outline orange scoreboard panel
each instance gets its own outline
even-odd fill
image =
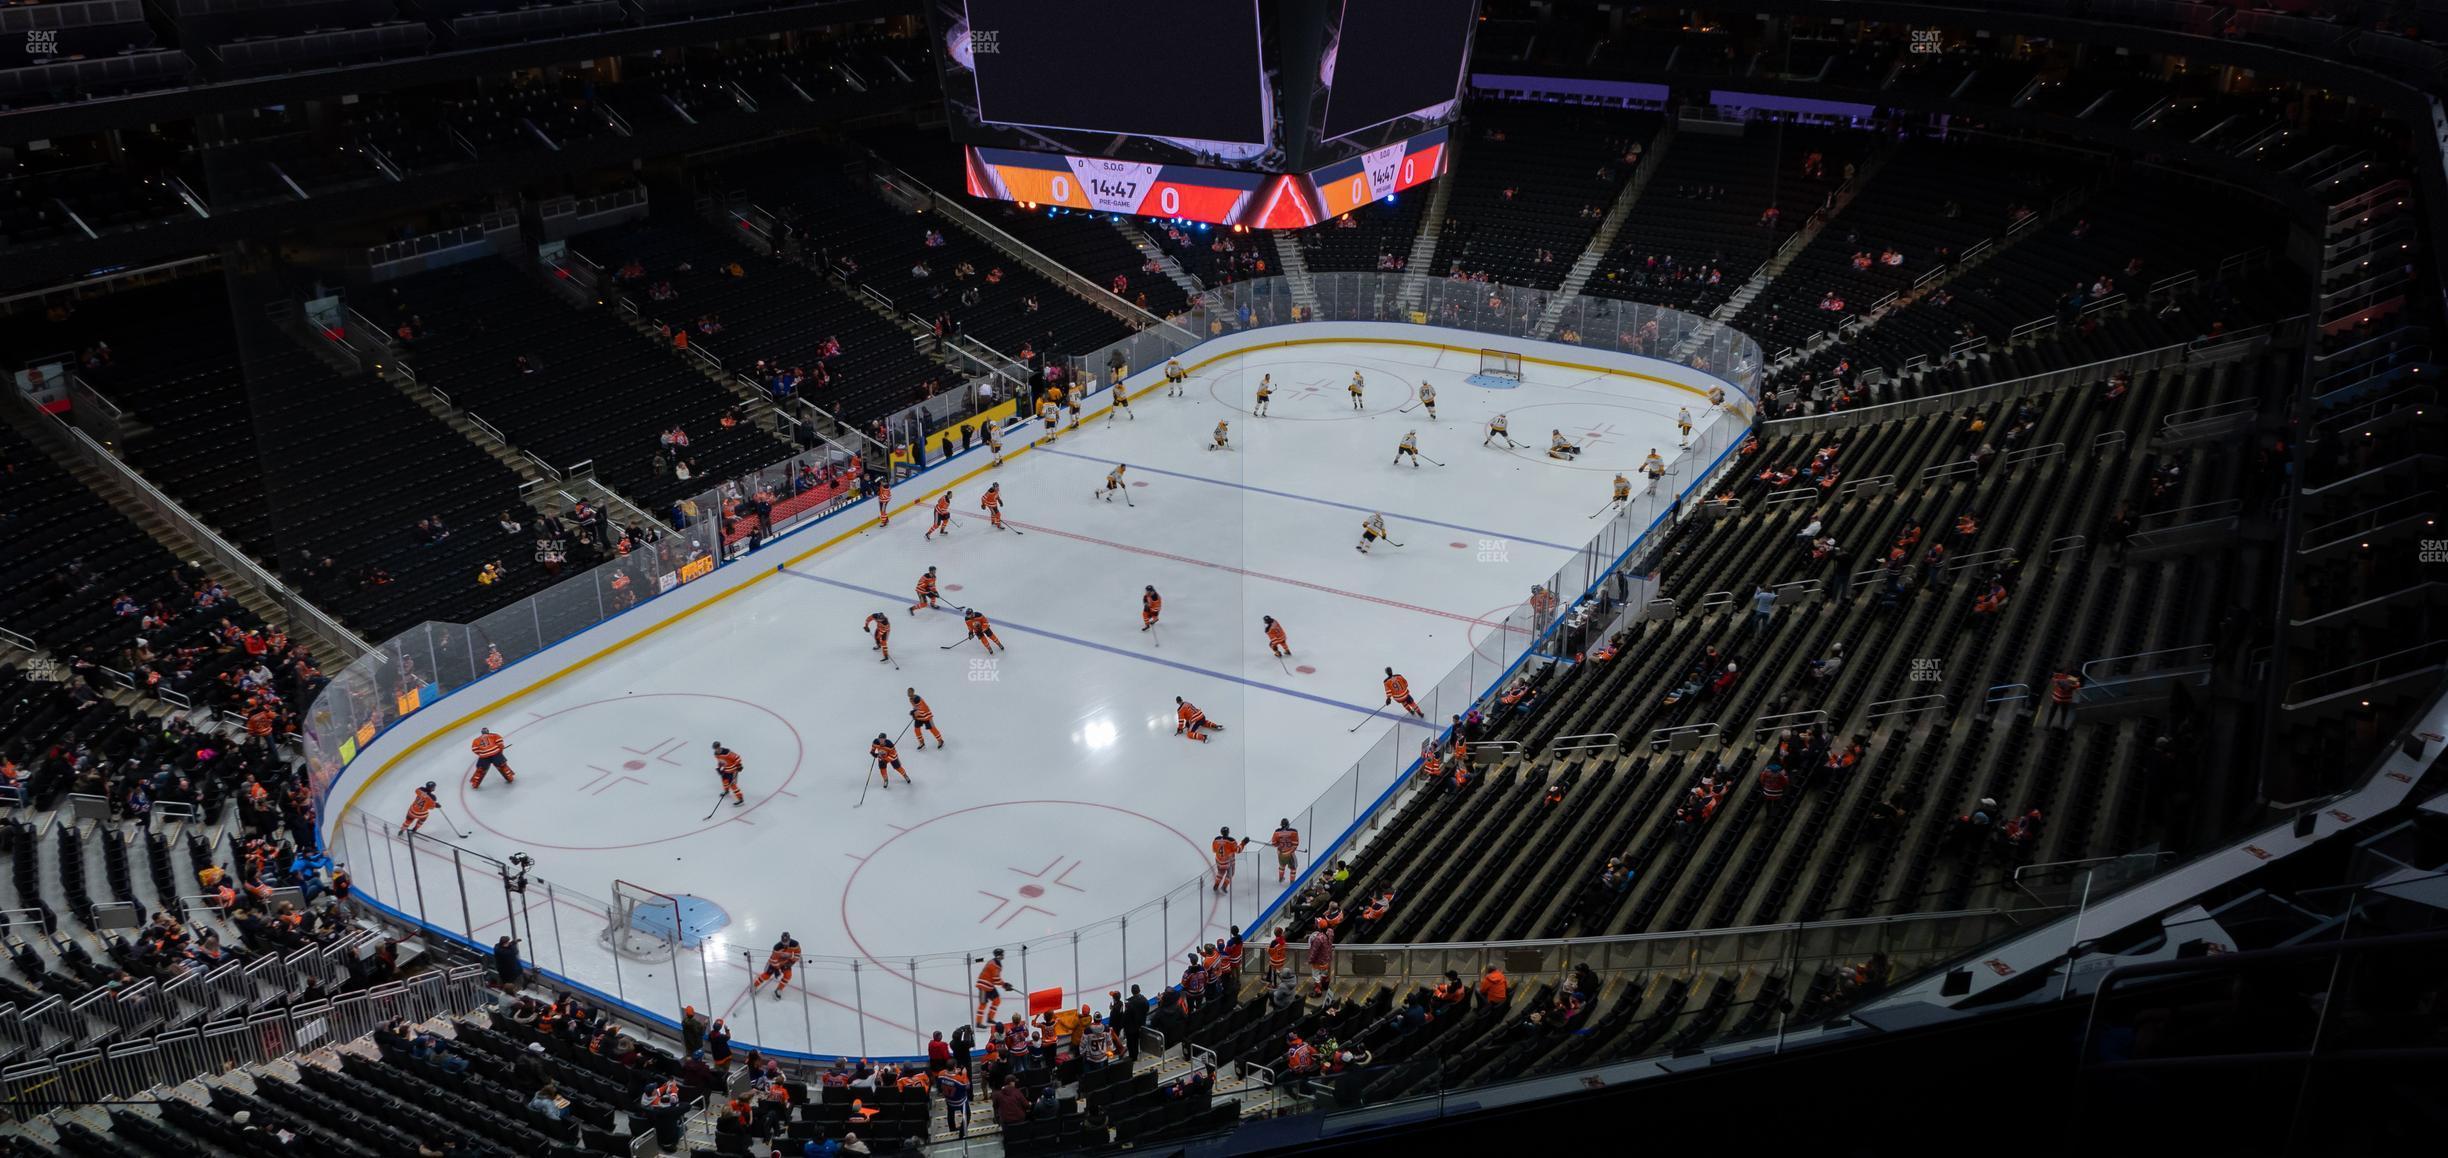
[[[1449,127],[1439,127],[1362,155],[1311,170],[1306,178],[1316,197],[1322,219],[1333,218],[1443,174],[1448,152]]]
[[[974,196],[1062,207],[1075,210],[1163,217],[1227,225],[1249,223],[1280,177],[1272,174],[1108,159],[973,146],[966,149],[967,191]]]

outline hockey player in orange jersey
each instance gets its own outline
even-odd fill
[[[976,979],[977,1009],[974,1025],[980,1028],[990,1028],[996,1025],[1003,992],[1017,992],[1017,988],[1007,983],[1003,976],[1004,951],[999,948],[992,951],[991,959],[977,959],[981,966]]]
[[[1281,624],[1271,616],[1262,616],[1264,634],[1269,643],[1271,654],[1280,657],[1288,657],[1290,653],[1286,633]]]
[[[879,663],[890,661],[889,639],[891,628],[888,615],[882,612],[870,613],[863,624],[863,628],[872,636],[871,649],[880,651]]]
[[[1212,891],[1223,892],[1228,890],[1233,880],[1238,856],[1250,843],[1247,838],[1234,838],[1226,826],[1210,844],[1216,861]]]
[[[1177,695],[1177,725],[1176,734],[1201,742],[1207,742],[1209,738],[1204,731],[1224,731],[1223,726],[1207,718],[1202,711]]]
[[[773,945],[763,970],[752,982],[751,992],[757,991],[768,980],[776,981],[775,999],[779,1000],[790,982],[794,969],[802,957],[800,945],[786,930]]]
[[[941,609],[936,567],[930,566],[917,582],[915,588],[917,599],[908,610],[912,611],[929,608]]]
[[[1147,631],[1158,624],[1162,608],[1162,598],[1152,585],[1146,585],[1143,590],[1142,605],[1142,631]]]
[[[739,784],[739,778],[744,766],[742,759],[737,753],[725,747],[717,740],[712,746],[718,776],[723,794],[729,795],[735,808],[744,804],[744,796]]]
[[[911,782],[898,756],[897,749],[892,739],[884,733],[880,733],[871,744],[870,753],[885,787],[889,790],[890,776],[894,771],[900,773],[905,784]]]
[[[933,734],[939,748],[945,746],[944,737],[934,722],[935,717],[931,708],[913,688],[908,688],[907,695],[910,705],[910,715],[918,749],[924,751],[927,734]]]
[[[987,618],[974,608],[963,608],[964,623],[968,633],[967,638],[977,640],[991,656],[998,650],[1009,650],[1000,641]]]
[[[399,835],[405,836],[412,832],[420,831],[428,818],[438,804],[435,782],[430,781],[415,790],[409,811],[400,828]]]
[[[933,507],[933,516],[931,526],[922,538],[929,540],[938,532],[949,534],[951,527],[951,506],[954,495],[952,491],[946,490],[938,499]]]
[[[980,507],[989,513],[990,525],[993,529],[1002,530],[1010,529],[1005,526],[1002,513],[1003,501],[999,488],[999,483],[990,484],[980,501]]]
[[[488,728],[480,728],[479,735],[472,739],[470,747],[475,759],[469,782],[470,788],[481,788],[488,771],[499,770],[505,784],[515,783],[516,776],[503,755],[507,746],[503,739]]]
[[[1387,704],[1398,704],[1413,716],[1424,718],[1424,713],[1415,702],[1410,692],[1407,680],[1389,667],[1385,669],[1384,690]]]

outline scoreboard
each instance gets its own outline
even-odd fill
[[[1445,173],[1480,0],[926,0],[951,134],[964,147],[965,187],[974,196],[1089,211],[1144,215],[1250,228],[1296,228],[1331,219]]]
[[[1343,215],[1371,201],[1387,197],[1443,174],[1447,162],[1450,127],[1439,127],[1400,142],[1309,171],[1305,180],[1318,205],[1320,220]]]
[[[1343,214],[1441,175],[1445,171],[1450,130],[1442,126],[1406,140],[1298,175],[971,146],[967,148],[966,187],[972,196],[1060,207],[1073,210],[1142,215],[1262,229],[1301,228]]]

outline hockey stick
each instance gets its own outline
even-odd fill
[[[709,820],[719,811],[722,801],[728,797],[728,792],[718,792],[717,798],[713,806],[702,820]]]
[[[1147,626],[1155,647],[1161,648],[1161,643],[1160,634],[1157,624],[1152,623]]]
[[[854,808],[862,807],[870,786],[864,779],[862,773],[862,790],[858,802],[854,804]],[[871,764],[876,763],[871,759]]]
[[[437,815],[441,815],[446,825],[461,839],[471,839],[474,834],[470,831],[462,831],[458,827],[437,804],[434,810]]]
[[[1286,658],[1281,654],[1277,652],[1276,656],[1286,672],[1288,677],[1293,674]]]
[[[1399,408],[1395,413],[1407,413],[1417,404],[1416,401]]]
[[[1386,705],[1381,704],[1379,709],[1371,709],[1365,717],[1348,730],[1347,734],[1356,733],[1359,727],[1378,716],[1381,708]],[[1390,704],[1390,698],[1385,702]]]
[[[1127,487],[1122,488],[1127,507],[1128,506],[1135,507],[1135,503],[1130,499]]]
[[[1419,456],[1434,465],[1442,467],[1447,464],[1424,455]]]
[[[1617,507],[1622,500],[1611,500],[1586,518],[1593,519],[1613,508]]]
[[[1405,546],[1401,542],[1392,540],[1390,537],[1385,537],[1384,541],[1393,546],[1399,548]]]

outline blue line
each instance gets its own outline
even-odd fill
[[[1377,513],[1376,509],[1293,493],[1146,466],[1134,463],[1131,469],[1143,472],[1211,484],[1266,495],[1365,513]],[[1447,528],[1487,538],[1532,544],[1569,552],[1581,550],[1562,544],[1518,536],[1394,512],[1393,517],[1416,523]],[[1037,448],[1040,452],[1100,463],[1112,460],[1081,455],[1047,446]]]
[[[1391,713],[1379,708],[1366,707],[1130,650],[1008,620],[996,620],[995,625],[1178,670],[1366,715],[1436,730],[1437,725],[1405,713]],[[884,599],[898,599],[897,595],[823,576],[782,569],[784,575]]]

